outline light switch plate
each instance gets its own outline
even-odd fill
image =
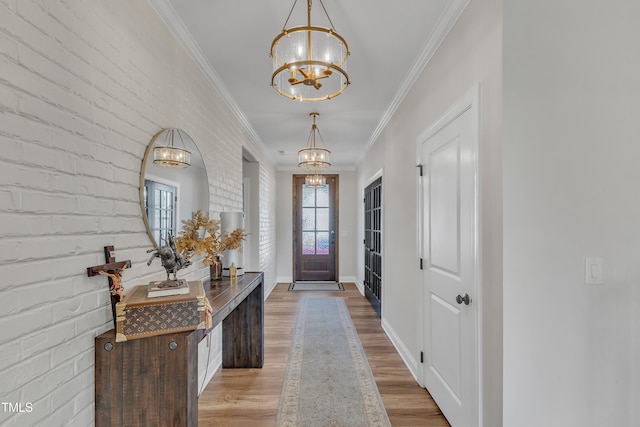
[[[601,257],[587,257],[585,263],[585,284],[590,285],[598,285],[603,284],[603,261]]]

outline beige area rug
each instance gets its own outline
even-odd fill
[[[389,420],[363,349],[343,298],[329,297],[303,297],[300,303],[276,421],[277,427],[356,426],[368,427],[391,426]]]
[[[305,290],[316,291],[344,291],[343,283],[337,282],[292,282],[287,290],[292,291],[301,291]]]

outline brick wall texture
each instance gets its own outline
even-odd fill
[[[113,327],[106,277],[87,277],[85,268],[104,263],[103,246],[115,245],[117,260],[131,259],[133,266],[123,274],[125,289],[165,276],[159,263],[146,266],[150,244],[141,216],[138,187],[141,162],[150,138],[163,127],[182,127],[198,145],[207,166],[211,212],[237,211],[242,209],[242,148],[248,150],[260,163],[260,200],[259,263],[269,288],[275,281],[275,166],[186,53],[145,0],[0,0],[0,302],[0,426],[91,426],[94,422],[94,337]],[[194,266],[187,273],[189,279],[200,278],[206,273]]]

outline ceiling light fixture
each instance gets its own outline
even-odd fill
[[[326,178],[323,174],[319,174],[317,170],[312,174],[310,174],[305,177],[305,185],[312,187],[322,187],[326,185]]]
[[[331,166],[330,157],[331,152],[328,149],[324,148],[324,142],[315,121],[320,114],[316,112],[309,113],[313,118],[313,124],[308,138],[307,147],[298,151],[299,162],[298,165],[300,168],[317,170],[326,168]],[[316,147],[316,133],[317,133],[323,146],[322,148]]]
[[[153,163],[163,167],[178,168],[185,168],[190,166],[190,157],[191,153],[185,148],[176,147],[174,144],[174,140],[178,139],[182,142],[182,146],[185,147],[181,129],[171,128],[161,130],[154,138],[154,143],[157,142],[162,145],[155,146],[153,149]],[[188,138],[188,135],[184,135]]]
[[[271,84],[278,93],[291,99],[305,101],[316,101],[330,99],[342,93],[350,83],[346,68],[346,60],[350,53],[346,41],[337,33],[322,1],[319,2],[329,23],[329,28],[311,25],[312,0],[307,0],[307,24],[287,29],[287,25],[298,0],[295,0],[283,27],[282,31],[272,42],[270,55],[273,59],[274,69],[272,76]]]

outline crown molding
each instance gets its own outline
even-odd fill
[[[447,6],[435,26],[433,31],[426,42],[416,60],[409,70],[402,83],[371,136],[363,153],[356,163],[358,166],[375,143],[382,132],[387,125],[406,96],[409,92],[424,69],[431,60],[442,43],[456,23],[470,2],[470,0],[453,0],[447,4]]]
[[[214,89],[218,92],[248,134],[253,143],[270,159],[273,164],[277,164],[270,153],[267,149],[259,136],[215,70],[199,47],[173,7],[168,0],[148,0],[148,2],[174,36],[201,71]]]

